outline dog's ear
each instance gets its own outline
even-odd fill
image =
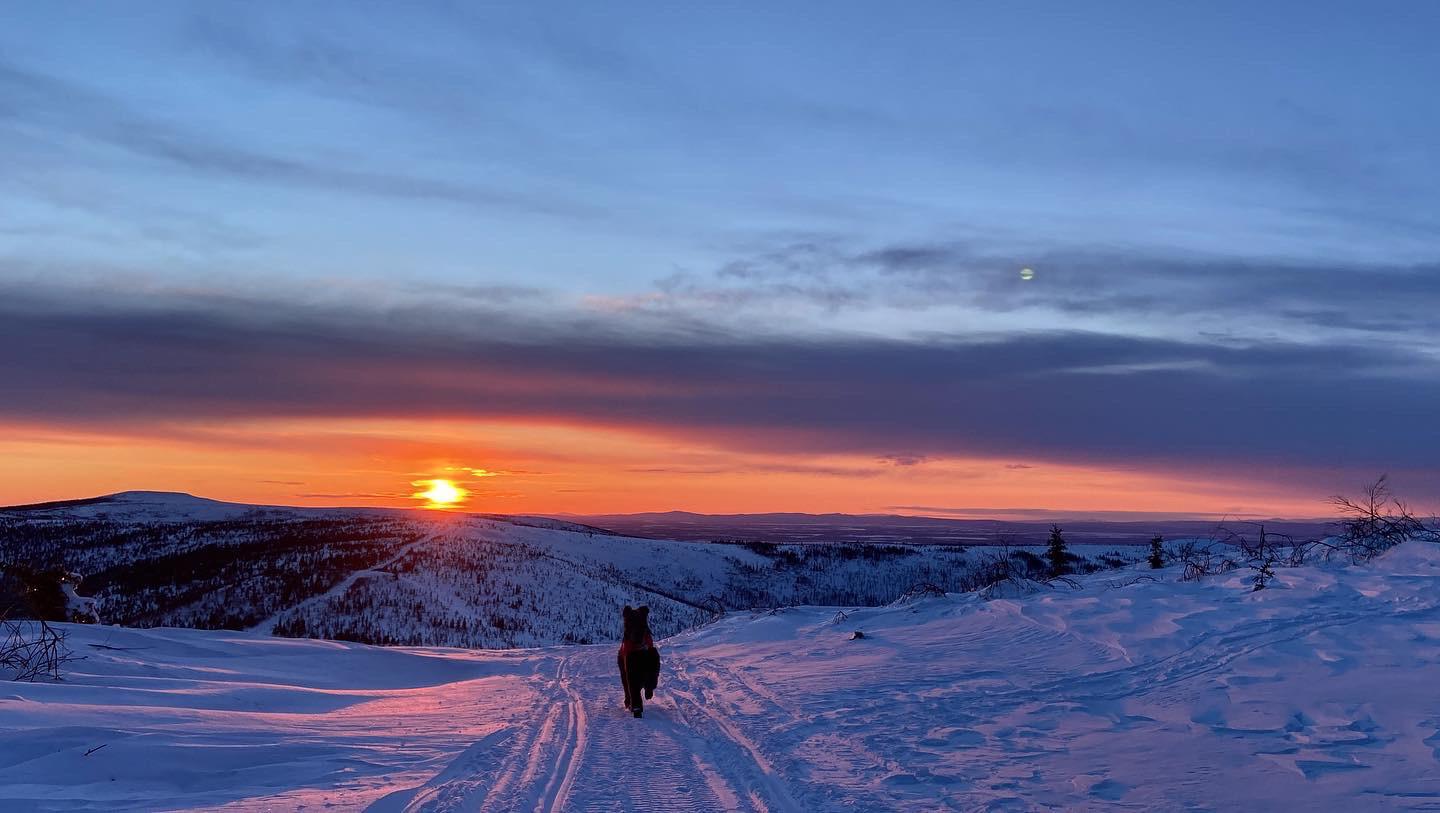
[[[650,609],[648,606],[641,606],[638,611],[641,617],[648,620],[648,616]]]

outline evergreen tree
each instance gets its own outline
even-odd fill
[[[1257,564],[1252,564],[1252,568],[1256,571],[1253,581],[1253,591],[1259,591],[1265,589],[1271,580],[1275,578],[1275,574],[1272,568],[1272,560],[1268,557],[1258,560]]]
[[[1163,538],[1157,535],[1150,541],[1150,553],[1148,561],[1152,569],[1159,569],[1164,567],[1165,561],[1165,552],[1163,546]]]
[[[64,575],[60,569],[54,568],[39,570],[22,565],[9,567],[21,583],[25,602],[33,618],[48,621],[67,621],[69,615],[68,600],[63,591],[62,582]]]
[[[1069,572],[1067,547],[1061,529],[1057,526],[1052,526],[1046,554],[1046,558],[1049,565],[1049,574],[1052,578],[1061,576]]]

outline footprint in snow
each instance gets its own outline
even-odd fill
[[[918,741],[920,745],[928,747],[974,747],[985,744],[985,736],[981,733],[972,729],[960,728],[937,728],[927,732],[925,737]]]
[[[1131,786],[1115,780],[1096,775],[1083,775],[1074,777],[1072,783],[1076,790],[1093,797],[1110,801],[1118,801],[1131,790]]]

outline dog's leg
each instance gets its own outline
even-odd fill
[[[631,652],[626,659],[625,667],[629,681],[633,715],[638,719],[643,715],[643,703],[642,686],[644,682],[643,653]]]
[[[624,655],[617,654],[617,665],[620,675],[624,700],[624,707],[628,710],[632,708],[632,695],[631,682],[628,677],[626,660]]]

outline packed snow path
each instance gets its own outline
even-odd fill
[[[637,720],[623,706],[613,650],[608,647],[587,647],[580,651],[537,660],[537,724],[516,732],[505,744],[482,740],[474,748],[504,752],[500,761],[467,750],[425,787],[388,796],[373,806],[372,811],[558,811],[753,811],[759,813],[799,810],[754,746],[706,706],[705,691],[690,680],[682,664],[671,664],[661,691],[646,705],[643,718]]]

